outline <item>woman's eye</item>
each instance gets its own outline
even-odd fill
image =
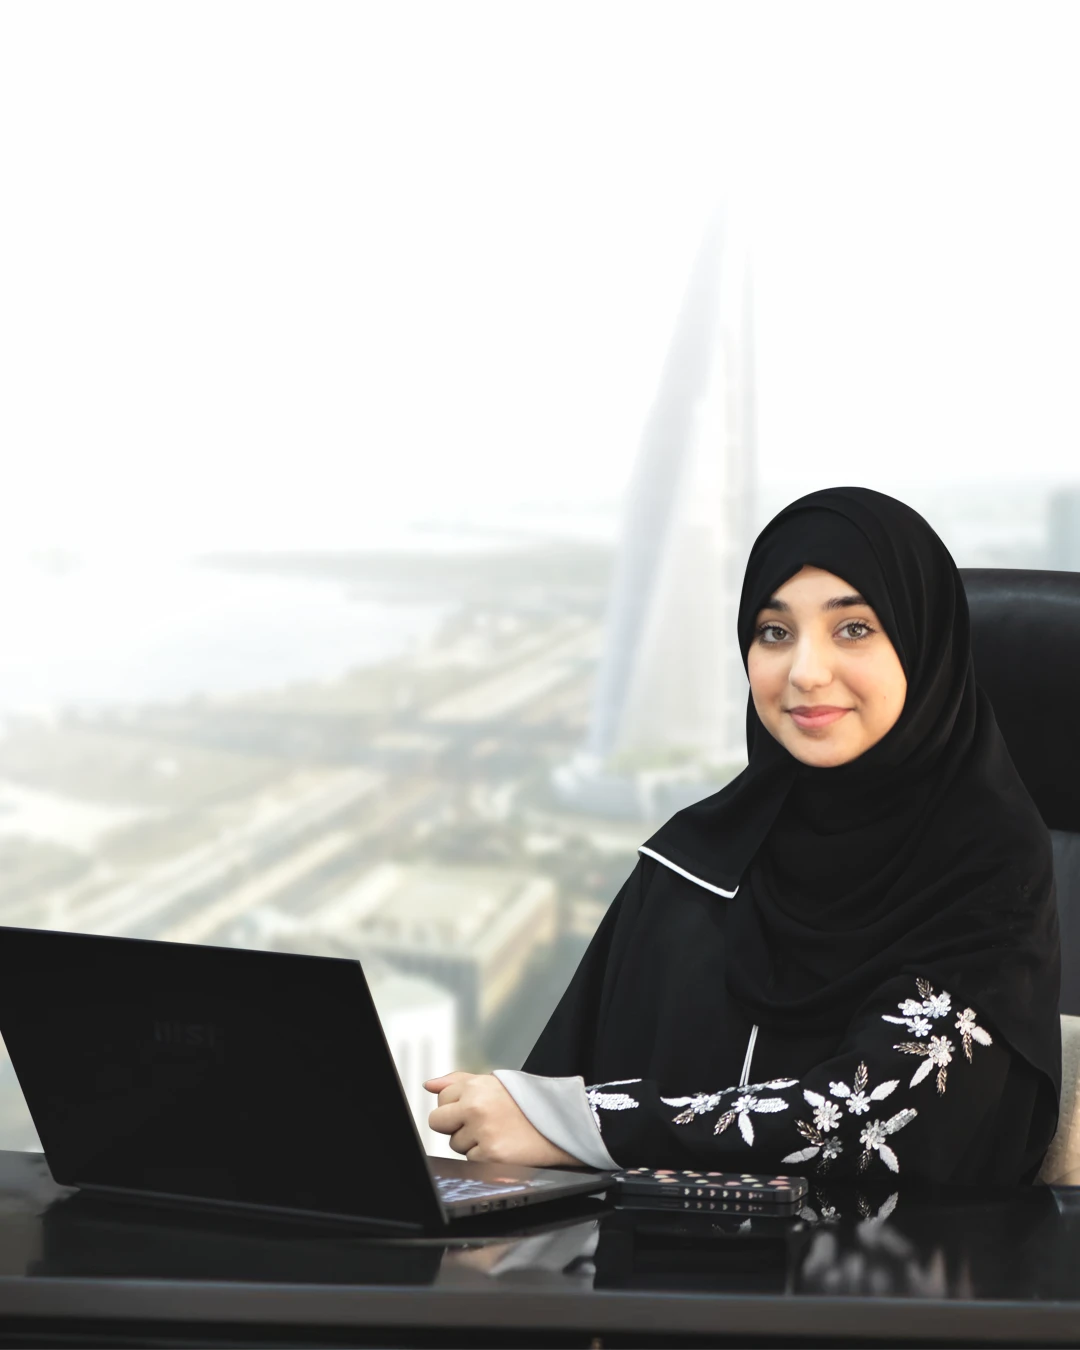
[[[764,645],[774,645],[782,639],[786,632],[781,626],[775,624],[765,623],[758,628],[758,632],[759,638]],[[774,639],[769,639],[766,635],[771,632],[778,633],[780,636]]]
[[[870,634],[873,630],[870,624],[864,621],[854,620],[846,623],[843,627],[847,629],[855,628],[864,630],[862,633],[856,634],[852,640],[858,641],[862,640]]]

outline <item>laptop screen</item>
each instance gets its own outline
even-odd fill
[[[53,1176],[64,1183],[428,1224],[440,1218],[420,1143],[359,964],[350,960],[0,927],[0,1026]]]

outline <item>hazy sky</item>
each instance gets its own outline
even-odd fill
[[[720,194],[730,195],[754,238],[758,306],[761,475],[767,483],[898,482],[1080,479],[1080,193],[1076,168],[1080,101],[1074,61],[1080,13],[1072,3],[653,3],[410,2],[10,0],[0,10],[0,505],[3,543],[346,546],[391,520],[492,511],[507,502],[613,498],[626,480],[704,218]]]

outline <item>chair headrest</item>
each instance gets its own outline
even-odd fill
[[[973,654],[976,679],[988,696],[1013,761],[1049,828],[1080,833],[1080,572],[1010,569],[960,569],[971,613]]]

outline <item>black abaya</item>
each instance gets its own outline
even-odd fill
[[[1059,948],[1050,837],[1013,765],[972,665],[966,599],[954,561],[929,525],[901,502],[861,487],[814,493],[784,509],[757,538],[744,581],[737,631],[745,665],[757,612],[805,563],[826,569],[860,590],[888,633],[908,679],[904,709],[893,728],[864,754],[834,769],[803,765],[768,733],[748,700],[748,768],[721,792],[677,814],[643,845],[638,864],[612,905],[524,1069],[545,1076],[581,1075],[606,1149],[619,1164],[741,1170],[780,1167],[836,1176],[874,1172],[948,1181],[1013,1183],[1033,1179],[1054,1132],[1060,1091]]]

